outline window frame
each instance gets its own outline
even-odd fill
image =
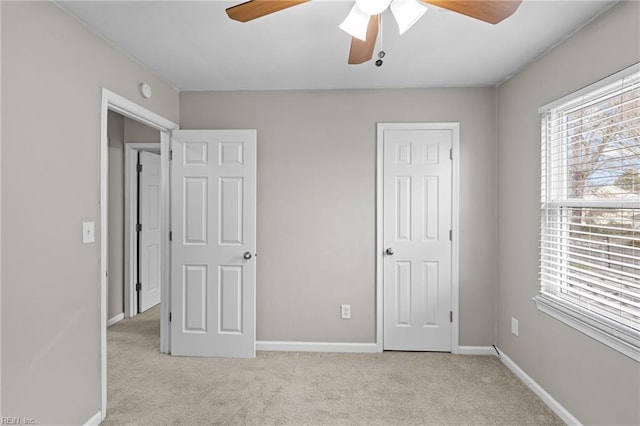
[[[611,320],[600,314],[570,301],[568,297],[555,297],[549,294],[543,293],[544,282],[540,272],[539,285],[539,292],[533,299],[538,310],[550,316],[633,359],[640,362],[640,332],[630,327]],[[548,214],[560,214],[561,209],[572,202],[565,203],[553,201],[547,202],[546,191],[557,191],[558,189],[544,172],[550,173],[551,167],[546,167],[547,155],[547,150],[558,150],[548,141],[547,128],[547,112],[554,109],[572,102],[579,103],[585,102],[579,100],[601,91],[606,87],[634,74],[640,72],[640,62],[590,85],[539,108],[539,113],[541,117],[541,155],[540,192],[541,208],[539,218],[540,233],[542,238]],[[541,269],[545,252],[543,244],[544,238],[541,239],[538,255],[538,264]]]

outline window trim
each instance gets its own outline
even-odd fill
[[[554,318],[640,363],[640,333],[630,328],[612,321],[597,313],[548,294],[542,293],[541,284],[539,279],[538,293],[533,299],[538,310]],[[640,62],[633,65],[600,80],[592,84],[552,102],[540,107],[538,111],[541,116],[542,125],[540,129],[544,132],[546,121],[546,112],[549,110],[596,92],[613,83],[640,71]],[[544,133],[540,135],[541,143],[547,143]],[[538,264],[540,265],[542,253],[539,247]],[[545,176],[540,175],[540,182],[541,186],[545,181]],[[539,216],[539,226],[543,224],[542,212]]]

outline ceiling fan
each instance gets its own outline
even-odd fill
[[[351,35],[352,39],[348,61],[349,64],[360,64],[372,59],[378,33],[379,15],[389,7],[396,20],[401,34],[409,28],[423,15],[427,8],[425,3],[430,4],[462,14],[492,24],[497,24],[513,14],[523,0],[356,0],[349,14],[339,27]],[[310,0],[251,0],[226,9],[226,12],[231,19],[242,22],[246,22],[297,5],[308,2]]]

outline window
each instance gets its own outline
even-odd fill
[[[542,116],[541,194],[540,293],[535,299],[539,309],[575,327],[635,359],[640,361],[640,67],[637,65],[540,109]]]

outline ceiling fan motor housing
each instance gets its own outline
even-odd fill
[[[371,16],[373,15],[377,15],[385,11],[389,6],[392,0],[356,0],[356,4],[361,11]]]

